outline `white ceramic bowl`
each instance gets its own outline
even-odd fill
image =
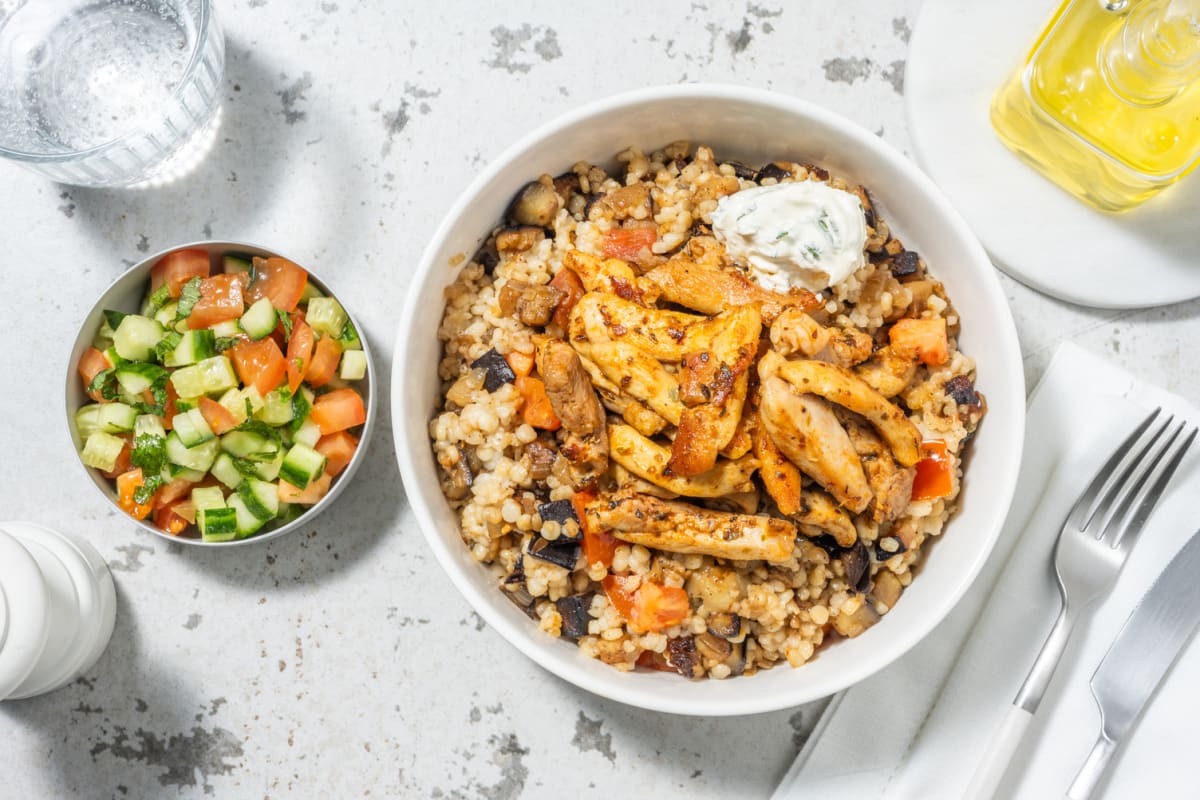
[[[136,313],[139,309],[150,281],[150,270],[159,259],[171,252],[184,249],[203,249],[214,258],[237,254],[262,257],[287,256],[255,245],[236,242],[203,241],[175,246],[145,258],[116,279],[103,293],[81,326],[67,364],[65,403],[68,431],[77,456],[82,446],[75,422],[75,412],[89,401],[77,370],[80,357],[91,345],[100,326],[105,309]],[[301,516],[282,526],[252,537],[224,542],[206,542],[199,538],[174,536],[154,526],[151,519],[139,520],[128,517],[129,522],[170,541],[201,547],[231,547],[264,542],[309,525],[314,517],[330,506],[349,483],[362,462],[374,429],[376,399],[374,393],[376,382],[370,348],[363,327],[343,301],[344,309],[357,330],[368,364],[366,378],[354,384],[362,392],[367,418],[359,437],[359,445],[351,461],[332,483],[329,492]],[[98,470],[87,467],[77,458],[77,462],[84,469],[91,481],[113,506],[117,507],[115,484]],[[338,297],[325,282],[309,271],[308,280],[326,296]]]
[[[826,110],[797,99],[764,91],[730,86],[686,85],[641,90],[599,101],[572,112],[531,133],[499,157],[459,198],[433,237],[412,282],[398,334],[392,390],[396,452],[407,494],[426,538],[444,569],[478,613],[520,650],[553,673],[596,694],[647,709],[706,716],[745,714],[790,707],[835,693],[889,665],[939,624],[967,589],[991,552],[1012,498],[1020,462],[1024,427],[1023,369],[1013,322],[995,271],[977,240],[931,181],[915,165],[871,133]],[[749,677],[695,682],[662,672],[622,672],[578,653],[576,646],[547,636],[498,590],[495,579],[472,558],[459,536],[457,520],[441,492],[426,426],[439,405],[437,369],[441,346],[435,335],[444,307],[443,291],[460,271],[449,266],[455,255],[472,255],[501,217],[512,196],[525,183],[543,173],[559,174],[581,159],[613,166],[615,153],[632,144],[649,151],[679,138],[713,146],[718,157],[757,165],[777,159],[813,162],[868,186],[894,232],[924,257],[936,277],[943,281],[964,322],[960,348],[978,361],[978,387],[987,396],[989,411],[974,440],[959,510],[896,608],[860,637],[833,643],[801,669],[781,665]]]

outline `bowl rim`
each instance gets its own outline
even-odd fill
[[[100,306],[100,300],[92,305],[80,326],[66,364],[66,380],[63,398],[67,423],[65,430],[76,463],[84,472],[89,481],[121,518],[169,542],[203,548],[224,548],[260,544],[296,531],[332,505],[354,476],[363,460],[373,434],[376,416],[376,387],[378,379],[365,330],[354,315],[337,294],[329,290],[329,284],[306,267],[302,267],[327,296],[338,299],[358,334],[367,362],[367,390],[364,400],[367,415],[355,454],[323,498],[294,520],[264,534],[223,542],[207,542],[200,539],[171,535],[144,521],[133,518],[118,507],[113,497],[102,486],[111,482],[96,470],[83,464],[77,445],[74,416],[77,409],[71,409],[71,386],[79,379],[74,355],[86,337],[95,337],[95,332],[88,329],[87,322]],[[171,253],[188,248],[203,248],[212,254],[216,248],[225,253],[240,252],[262,257],[283,257],[297,264],[301,263],[273,249],[247,242],[219,240],[198,240],[169,247],[146,257],[130,267],[106,286],[100,294],[101,299],[136,277],[141,281],[149,280],[149,270],[158,260]]]
[[[838,113],[810,101],[769,90],[726,83],[695,83],[648,87],[610,95],[571,109],[534,129],[503,150],[468,184],[445,214],[423,252],[408,287],[397,331],[399,343],[412,328],[419,305],[420,291],[438,268],[435,261],[465,210],[508,165],[552,137],[588,119],[653,102],[681,100],[726,101],[753,104],[815,120],[843,137],[849,148],[872,150],[902,174],[902,179],[918,187],[965,246],[974,264],[988,267],[973,277],[983,285],[982,300],[1004,325],[1003,361],[996,372],[1010,379],[1006,385],[994,387],[990,393],[1004,397],[1011,414],[1015,434],[1002,458],[1001,483],[989,485],[1003,512],[989,522],[986,538],[932,611],[922,618],[925,624],[909,627],[887,648],[885,657],[854,663],[834,680],[796,683],[794,687],[740,697],[673,698],[655,693],[652,684],[641,685],[630,673],[612,670],[612,679],[598,679],[577,661],[550,657],[549,646],[559,643],[523,620],[526,631],[496,610],[495,597],[486,596],[440,537],[428,500],[414,491],[407,495],[419,528],[444,572],[467,601],[507,642],[550,673],[596,695],[647,710],[692,716],[732,716],[772,712],[831,696],[871,676],[902,657],[946,618],[976,579],[993,550],[1013,500],[1022,455],[1025,420],[1024,375],[1016,329],[1000,280],[981,244],[941,190],[918,166],[888,143]],[[420,469],[414,455],[418,448],[429,447],[427,437],[412,443],[407,435],[405,421],[415,410],[408,407],[401,377],[411,372],[409,347],[395,348],[391,382],[392,423],[395,452],[404,486],[415,487]],[[630,143],[615,143],[614,153]],[[545,642],[535,640],[530,633],[545,637]]]

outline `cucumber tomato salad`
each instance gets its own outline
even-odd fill
[[[149,519],[164,532],[222,542],[250,537],[290,521],[320,500],[354,455],[366,414],[362,393],[354,385],[366,376],[367,360],[355,328],[337,299],[324,296],[309,282],[306,270],[283,258],[224,256],[216,273],[208,252],[187,248],[164,256],[152,268],[149,289],[138,315],[106,310],[93,346],[84,353],[77,368],[91,401],[75,413],[84,462],[114,481],[119,506],[136,519]]]

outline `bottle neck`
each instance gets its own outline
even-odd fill
[[[1129,5],[1124,21],[1115,27],[1100,56],[1105,77],[1113,90],[1128,101],[1140,105],[1158,105],[1170,100],[1191,83],[1200,78],[1200,0],[1141,0]]]

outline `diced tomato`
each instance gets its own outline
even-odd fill
[[[132,444],[132,435],[127,434],[120,437],[124,440],[124,445],[118,456],[113,469],[109,471],[101,472],[105,477],[111,480],[130,469],[130,463]]]
[[[332,476],[336,476],[350,463],[360,442],[357,438],[345,431],[340,431],[321,438],[315,446],[316,450],[327,458],[325,472]]]
[[[239,273],[234,274],[221,274],[204,279],[200,285],[201,297],[195,304],[187,319],[188,327],[192,329],[206,328],[241,316],[245,309],[243,294],[244,277]]]
[[[255,259],[255,280],[249,287],[246,298],[250,304],[264,297],[269,298],[276,309],[290,312],[295,309],[306,287],[308,275],[305,270],[287,259],[273,257],[266,259]]]
[[[294,393],[303,381],[311,365],[314,340],[314,335],[312,330],[305,322],[301,321],[294,324],[291,337],[287,346],[287,368],[289,388]]]
[[[918,359],[927,365],[936,366],[945,364],[949,359],[947,328],[945,319],[906,319],[899,319],[889,331],[889,338],[893,351],[903,356]]]
[[[172,535],[179,535],[190,525],[189,520],[178,513],[176,509],[186,501],[176,501],[155,508],[153,518],[155,526],[161,530]]]
[[[144,484],[143,474],[141,468],[135,468],[117,476],[116,481],[119,507],[138,520],[145,519],[150,513],[153,508],[153,497],[149,503],[138,504],[134,499],[134,492]]]
[[[632,579],[626,576],[610,575],[601,582],[606,594],[614,607],[635,631],[646,632],[662,630],[684,621],[690,613],[690,604],[686,591],[677,587],[669,587],[643,580],[632,591],[627,588]]]
[[[520,376],[516,378],[515,384],[524,401],[521,409],[523,421],[533,427],[551,431],[558,430],[561,426],[561,422],[555,413],[545,390],[545,385],[541,379],[529,376]]]
[[[256,342],[248,341],[238,344],[227,352],[243,385],[253,385],[264,397],[283,382],[287,373],[286,363],[282,352],[274,340],[269,337]]]
[[[176,403],[178,399],[178,394],[172,382],[168,380],[166,383],[166,400],[162,420],[165,430],[172,430],[172,419],[178,412]]]
[[[199,410],[213,432],[219,436],[237,427],[239,423],[236,417],[226,408],[216,401],[202,395],[198,402]]]
[[[648,227],[615,228],[605,233],[602,245],[602,252],[605,257],[631,260],[637,257],[643,249],[649,249],[657,240],[657,228]]]
[[[281,320],[271,335],[279,346],[281,350],[286,351],[289,345],[290,339],[284,326]],[[301,323],[305,322],[305,314],[303,309],[299,308],[288,315],[292,326],[293,336],[296,327]]]
[[[279,480],[278,497],[281,502],[305,505],[312,505],[318,502],[328,491],[332,481],[332,476],[328,473],[323,473],[320,477],[310,482],[306,488],[302,490],[284,480]]]
[[[208,253],[198,249],[185,249],[170,253],[160,259],[151,269],[151,292],[155,291],[166,282],[171,298],[179,298],[184,285],[194,277],[207,278],[210,274],[210,262]]]
[[[85,391],[97,375],[113,366],[103,352],[95,348],[88,348],[81,357],[78,366],[78,371],[83,381]],[[90,392],[89,397],[98,402],[105,402],[98,392]]]
[[[571,311],[586,291],[579,276],[571,269],[563,267],[548,284],[563,293],[555,309],[552,320],[557,325],[565,330],[568,325]]]
[[[173,508],[174,512],[185,520],[190,524],[194,524],[196,520],[196,516],[197,510],[189,498],[181,500],[175,504]]]
[[[527,354],[514,350],[505,356],[505,359],[516,376],[528,376],[532,371],[535,360],[533,354]]]
[[[196,484],[183,478],[176,478],[162,487],[155,495],[154,506],[156,510],[189,496],[192,489]]]
[[[344,388],[332,391],[317,397],[310,412],[311,419],[318,425],[323,437],[337,432],[350,429],[366,422],[366,412],[361,395],[354,389]]]
[[[322,387],[335,377],[342,350],[340,345],[333,337],[325,336],[317,341],[310,365],[304,380],[314,388]]]
[[[953,491],[953,460],[948,452],[945,442],[941,440],[930,440],[921,443],[922,459],[915,465],[916,473],[912,489],[912,500],[929,500],[947,496]]]
[[[606,567],[611,567],[617,544],[616,538],[609,532],[601,529],[597,529],[588,523],[586,515],[586,506],[596,498],[595,492],[583,491],[575,494],[571,500],[582,531],[583,537],[582,549],[588,565],[600,562]]]

